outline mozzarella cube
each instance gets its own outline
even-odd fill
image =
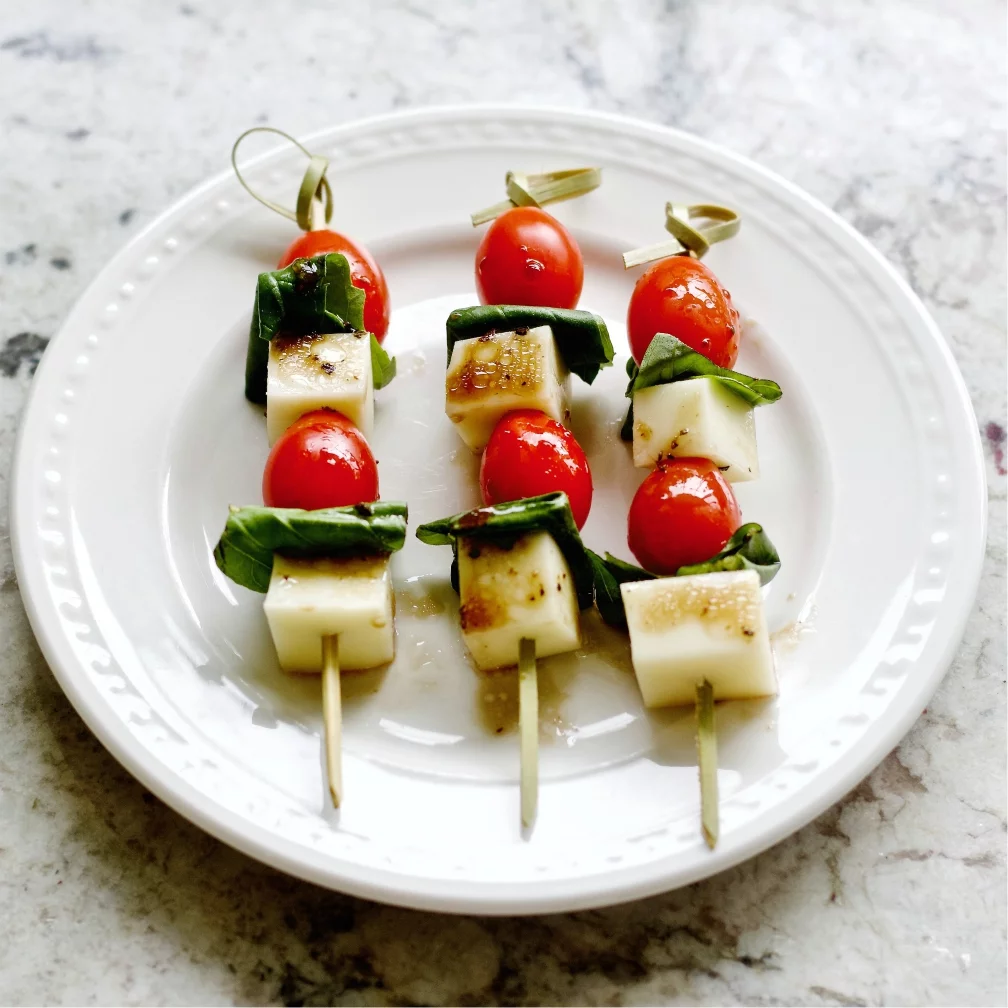
[[[646,706],[655,707],[694,704],[697,685],[705,679],[713,685],[715,700],[741,699],[774,695],[777,690],[771,647],[763,609],[759,577],[755,571],[744,570],[665,578],[624,583],[621,587],[629,631],[633,666]]]
[[[510,549],[474,538],[459,539],[458,549],[461,630],[464,640],[479,669],[491,669],[517,664],[520,638],[534,639],[538,658],[569,651],[580,647],[579,612],[572,576],[563,554],[550,534],[544,531],[529,533],[519,537]]]
[[[363,669],[386,663],[393,659],[395,647],[393,590],[387,556],[366,557],[293,559],[276,555],[264,608],[281,667],[288,673],[319,674],[322,667],[322,637],[338,633],[338,658],[341,669]]]
[[[529,330],[489,334],[455,343],[446,377],[446,413],[467,445],[474,451],[482,451],[499,420],[507,413],[519,409],[537,409],[565,425],[569,419],[569,373],[558,353],[550,326],[541,326]]]
[[[753,408],[711,377],[698,377],[642,389],[633,395],[633,460],[636,467],[652,468],[664,457],[703,457],[714,461],[730,482],[740,482],[758,478],[759,470]]]
[[[293,337],[276,336],[270,343],[267,374],[267,433],[271,445],[301,416],[314,410],[328,408],[340,412],[355,424],[367,439],[373,427],[373,381],[369,333],[355,332]]]

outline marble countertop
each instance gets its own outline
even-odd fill
[[[573,1004],[1004,1004],[1006,999],[1005,732],[1005,265],[1004,8],[997,0],[856,0],[832,6],[809,0],[659,2],[650,0],[424,4],[401,0],[345,5],[202,0],[157,4],[37,0],[5,9],[0,30],[0,657],[0,1003]],[[296,133],[396,107],[501,98],[613,110],[681,127],[751,156],[831,205],[889,256],[936,317],[966,378],[985,443],[991,504],[989,545],[980,593],[957,657],[929,708],[895,752],[845,800],[784,843],[732,871],[675,893],[607,910],[524,920],[454,918],[393,909],[330,893],[278,874],[228,849],[170,811],[129,777],[92,736],[61,693],[36,647],[19,597],[7,533],[8,476],[16,428],[38,358],[77,296],[121,243],[185,191],[226,164],[226,144],[250,123],[271,122]]]

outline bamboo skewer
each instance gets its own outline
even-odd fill
[[[714,849],[718,838],[719,826],[717,764],[717,751],[713,686],[706,679],[697,684],[696,693],[697,745],[699,777],[701,796],[701,825],[704,838],[709,848]]]
[[[322,697],[325,758],[329,789],[334,807],[340,808],[342,793],[342,761],[341,756],[342,738],[341,689],[338,650],[338,635],[327,635],[322,638]]]
[[[538,801],[538,693],[535,643],[533,639],[521,638],[519,645],[519,721],[520,747],[520,801],[522,826],[530,830],[535,823]]]

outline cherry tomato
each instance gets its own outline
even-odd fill
[[[628,519],[628,545],[642,567],[655,574],[674,574],[679,567],[708,560],[723,549],[727,541],[741,524],[741,512],[732,489],[716,466],[709,460],[701,458],[681,458],[666,461],[648,475],[637,490],[630,507]]]
[[[282,269],[298,258],[333,252],[343,254],[348,260],[353,285],[365,292],[364,319],[364,328],[382,342],[388,330],[390,315],[388,287],[381,268],[367,249],[354,243],[344,236],[331,230],[316,230],[303,233],[288,248],[279,262],[278,268]]]
[[[379,498],[377,465],[366,440],[354,424],[342,414],[334,410],[322,409],[303,415],[274,444],[266,462],[262,485],[263,500],[266,506],[315,509],[373,502]]]
[[[568,231],[557,219],[538,207],[514,207],[496,218],[485,232],[476,254],[475,277],[480,302],[484,304],[509,304],[570,309],[577,305],[583,285],[583,259],[576,242]]]
[[[593,490],[592,478],[585,454],[571,432],[541,411],[529,409],[510,412],[498,422],[484,451],[480,469],[480,483],[484,504],[494,504],[556,491],[566,491],[576,525],[581,528],[588,518]]]
[[[627,318],[628,335],[634,359],[640,363],[656,331],[673,335],[721,367],[733,368],[738,355],[740,321],[729,292],[725,290],[711,270],[701,262],[686,256],[673,256],[654,263],[638,279],[630,300]]]

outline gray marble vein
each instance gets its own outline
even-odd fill
[[[1005,11],[997,0],[763,0],[620,0],[336,4],[189,0],[179,3],[38,0],[4,6],[0,26],[0,912],[0,1003],[573,1004],[1005,1004],[1005,985]],[[120,244],[187,189],[221,167],[221,144],[252,122],[275,122],[296,133],[392,108],[481,99],[527,100],[622,111],[688,129],[757,159],[830,204],[890,257],[935,315],[965,375],[985,441],[992,527],[980,594],[955,662],[927,711],[895,752],[845,800],[775,849],[729,872],[676,893],[604,911],[522,920],[452,918],[386,908],[301,884],[236,854],[175,815],[133,781],[99,745],[57,688],[28,627],[13,571],[6,524],[8,473],[18,419],[39,357],[76,297]]]

